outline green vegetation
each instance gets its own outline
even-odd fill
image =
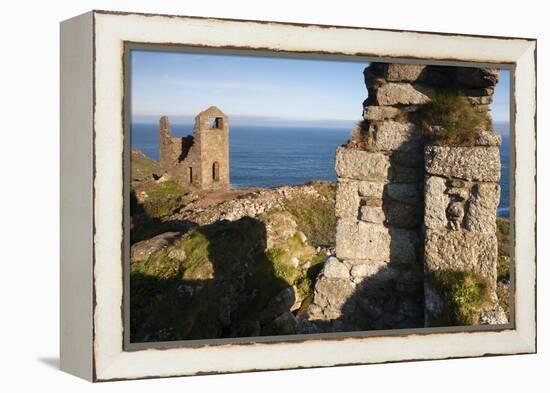
[[[445,310],[439,321],[435,321],[437,325],[445,326],[452,325],[471,325],[476,324],[479,313],[482,307],[486,305],[489,300],[489,288],[486,279],[482,276],[473,272],[457,271],[452,270],[448,271],[440,271],[434,272],[431,278],[432,286],[441,297],[445,305]]]
[[[320,246],[334,246],[335,242],[335,238],[336,220],[334,204],[335,199],[335,185],[330,184],[318,185],[318,192],[326,198],[319,198],[312,195],[305,195],[298,198],[289,199],[285,201],[285,210],[292,214],[295,218],[299,229],[306,235],[310,244],[315,247]]]
[[[510,284],[510,223],[509,219],[501,218],[497,218],[497,231],[496,231],[498,243],[497,275],[497,286],[496,290],[499,304],[508,316],[509,319],[509,309],[510,295],[509,290]]]
[[[510,277],[510,258],[506,256],[498,256],[497,263],[497,281],[501,282],[504,281],[509,281]]]
[[[133,243],[150,238],[158,234],[169,231],[178,231],[182,229],[176,222],[162,221],[163,218],[177,211],[183,207],[189,202],[187,196],[183,194],[178,185],[173,181],[168,181],[158,184],[152,181],[145,185],[141,184],[139,190],[132,190],[131,196],[130,207],[132,214],[130,232],[130,242]],[[147,196],[143,198],[141,203],[137,200],[135,192],[144,192]]]
[[[288,284],[277,275],[273,265],[259,245],[265,242],[265,227],[260,221],[246,217],[235,222],[219,222],[192,230],[170,246],[154,253],[145,261],[132,266],[130,290],[132,301],[131,305],[132,337],[139,341],[155,339],[163,340],[221,337],[224,326],[219,320],[230,314],[235,323],[232,328],[238,329],[248,325],[251,320],[255,320],[271,299]],[[174,250],[183,250],[186,256],[181,260],[171,258]],[[233,332],[223,334],[231,336]]]
[[[502,256],[510,256],[510,220],[502,218],[498,218],[496,223],[497,225],[498,254]]]
[[[374,152],[378,151],[375,142],[374,127],[371,127],[371,123],[367,120],[362,120],[358,122],[354,128],[353,133],[351,137],[350,143],[358,147],[370,152]]]
[[[265,222],[271,214],[282,214],[279,212],[268,212],[259,219],[247,217],[231,222],[220,221],[213,224],[193,229],[169,246],[152,254],[147,260],[133,265],[131,275],[131,302],[132,338],[138,341],[188,339],[241,335],[257,335],[258,322],[269,303],[283,288],[295,285],[300,299],[311,298],[316,277],[326,256],[324,252],[316,254],[314,248],[307,244],[299,230],[287,237],[276,238],[275,244],[270,249],[265,249],[267,235]],[[283,216],[274,221],[271,230],[277,234],[289,229],[283,228],[285,221]],[[230,328],[222,322],[225,318],[231,318]]]
[[[499,304],[500,306],[506,314],[508,318],[509,320],[510,318],[509,310],[510,308],[509,304],[510,302],[510,294],[509,290],[510,286],[507,284],[502,283],[504,282],[501,282],[497,283],[496,293],[499,300]]]
[[[491,125],[491,121],[489,117],[486,113],[477,111],[470,103],[466,97],[455,94],[440,94],[435,96],[427,103],[422,105],[419,109],[416,115],[422,128],[425,137],[429,143],[445,146],[473,146],[476,142],[478,131],[481,129],[490,129]]]
[[[155,187],[150,189],[146,192],[148,196],[144,201],[142,206],[144,210],[150,217],[159,218],[172,214],[188,203],[188,201],[180,188],[175,181],[170,180],[159,184]]]
[[[153,176],[158,176],[162,172],[158,163],[145,155],[136,149],[132,149],[131,154],[131,182],[132,186],[141,181],[153,180]]]
[[[496,224],[497,226],[497,234],[499,234],[505,236],[509,236],[510,234],[510,223],[508,219],[501,218],[497,218]]]

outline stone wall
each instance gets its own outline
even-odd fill
[[[168,118],[164,116],[160,119],[159,138],[159,160],[162,169],[184,189],[195,188],[203,190],[218,190],[228,188],[230,183],[229,176],[229,149],[228,144],[229,130],[227,117],[216,107],[211,107],[195,116],[195,123],[192,136],[182,137],[171,137],[171,131]]]
[[[498,71],[489,69],[378,63],[373,63],[363,71],[369,95],[364,104],[363,119],[356,127],[348,144],[337,149],[335,167],[338,180],[336,198],[337,231],[336,236],[336,255],[328,259],[316,283],[314,297],[307,316],[325,331],[404,328],[422,327],[430,323],[429,314],[435,312],[433,305],[439,306],[437,293],[429,286],[424,294],[425,278],[438,269],[473,270],[490,280],[493,295],[496,281],[496,210],[499,198],[500,165],[498,147],[500,139],[491,129],[479,130],[476,146],[466,147],[426,146],[417,112],[437,94],[450,93],[464,95],[477,111],[489,113],[494,87],[498,80]]]

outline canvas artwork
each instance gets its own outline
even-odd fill
[[[537,349],[536,310],[536,135],[537,39],[374,29],[370,28],[101,11],[92,11],[61,22],[60,100],[60,363],[61,369],[91,381],[149,378],[535,353]]]
[[[144,343],[308,335],[349,332],[373,332],[444,327],[510,326],[514,310],[510,234],[510,69],[378,61],[267,56],[227,52],[172,50],[154,46],[130,49],[125,83],[128,94],[127,152],[129,156],[127,238],[129,245],[127,308],[129,343]]]

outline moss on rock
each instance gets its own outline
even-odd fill
[[[478,323],[479,314],[483,307],[487,305],[490,299],[489,286],[486,278],[476,273],[469,271],[446,270],[433,272],[430,278],[432,287],[442,300],[444,305],[442,314],[438,318],[434,325],[444,326],[463,325],[473,325]]]

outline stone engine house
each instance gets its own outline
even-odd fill
[[[161,117],[159,132],[159,159],[161,168],[184,189],[215,190],[221,190],[229,188],[230,183],[229,176],[229,132],[227,116],[217,107],[212,106],[196,115],[193,134],[185,137],[172,137],[170,124],[167,116]]]

